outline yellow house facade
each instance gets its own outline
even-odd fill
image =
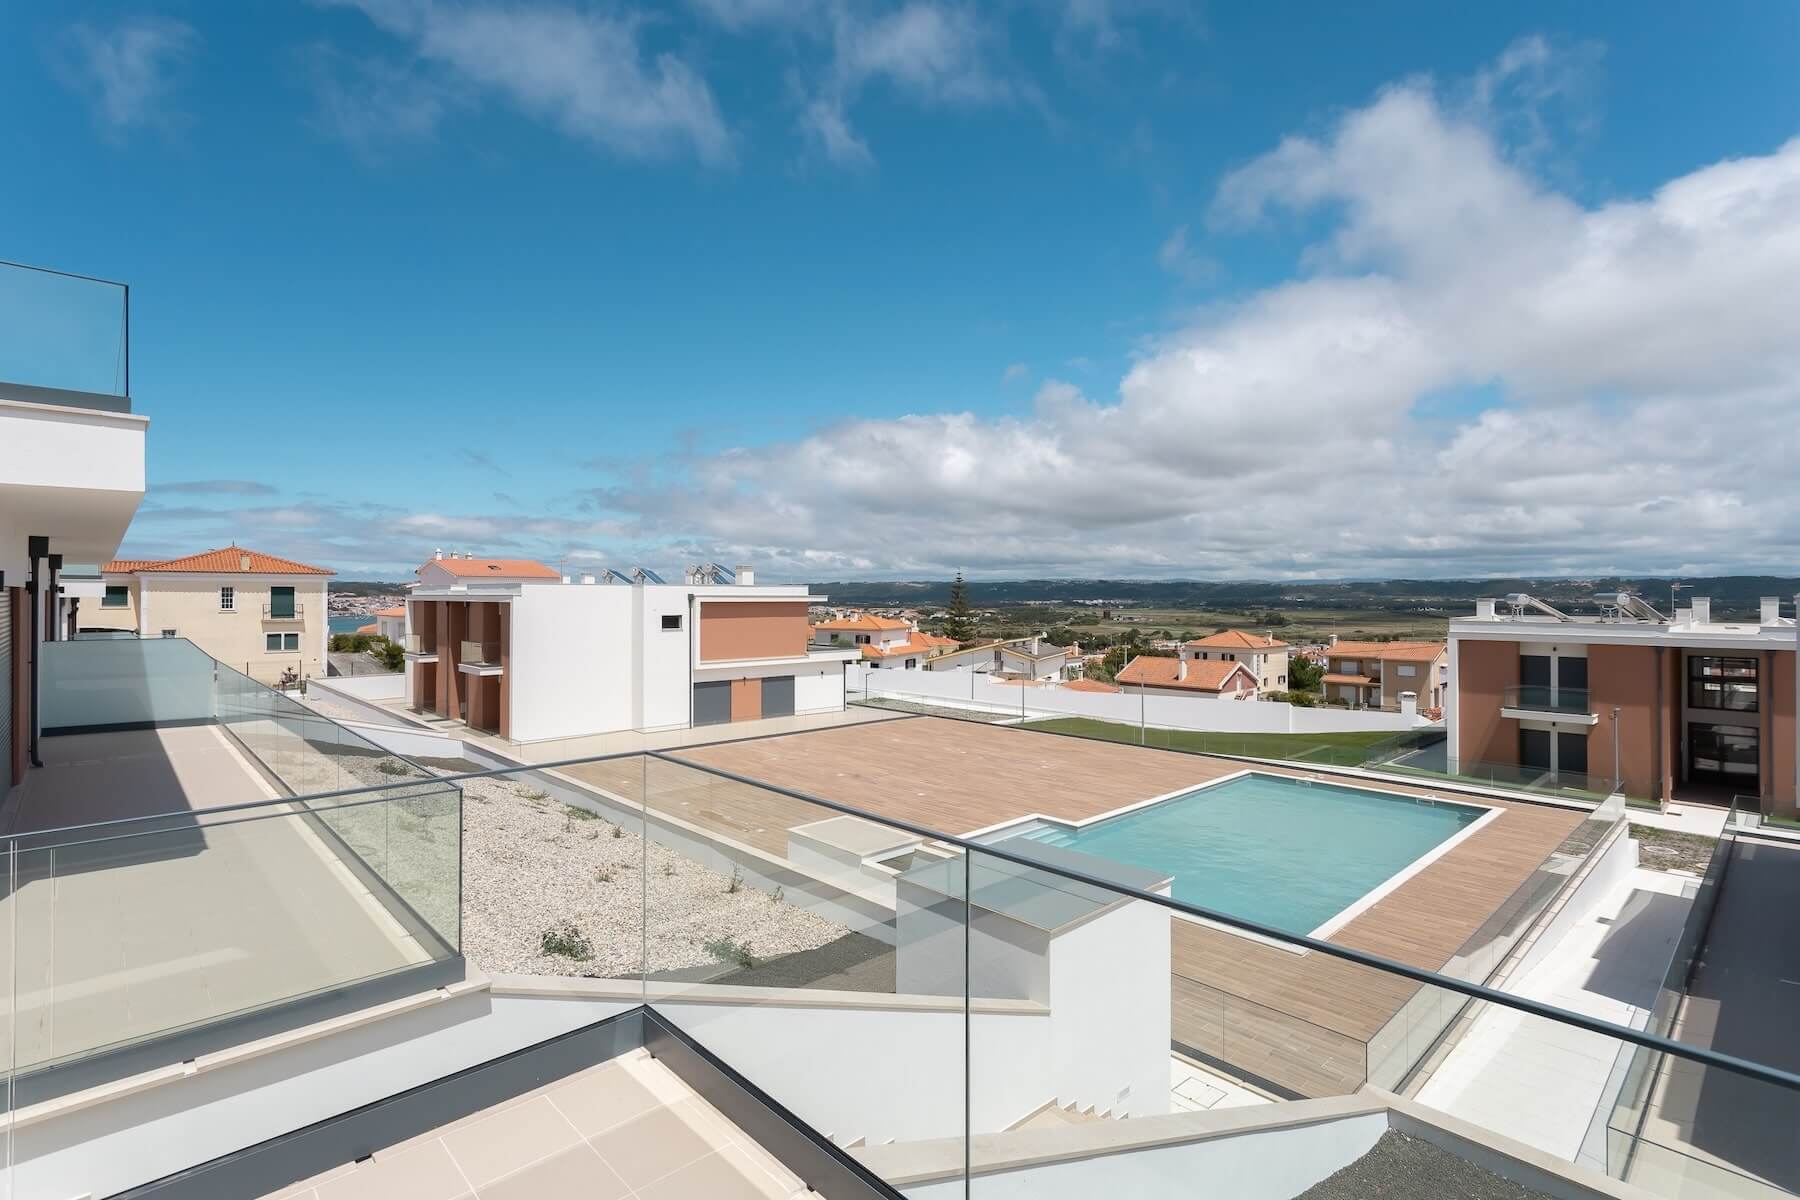
[[[76,613],[76,624],[81,630],[126,629],[144,638],[184,637],[224,664],[269,685],[290,671],[302,677],[324,674],[329,625],[325,599],[330,570],[233,545],[180,558],[165,560],[115,560],[102,567],[103,597],[84,601]]]

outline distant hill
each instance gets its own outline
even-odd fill
[[[403,591],[406,585],[398,582],[337,580],[332,580],[327,587],[329,591],[362,596],[391,594]]]
[[[1176,609],[1313,608],[1468,612],[1476,598],[1524,592],[1573,612],[1595,612],[1594,593],[1627,589],[1637,592],[1660,609],[1668,610],[1670,578],[1595,577],[1458,580],[1376,580],[1319,582],[1062,579],[969,582],[971,604],[980,607],[1110,600],[1119,606]],[[1682,579],[1681,597],[1710,596],[1716,616],[1756,614],[1760,596],[1780,596],[1785,611],[1800,588],[1800,577],[1732,576]],[[810,587],[840,605],[878,607],[938,606],[948,603],[949,580],[815,582]]]

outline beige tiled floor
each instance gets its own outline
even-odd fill
[[[379,1152],[364,1161],[335,1167],[265,1198],[269,1200],[706,1200],[783,1200],[812,1196],[802,1182],[643,1050],[584,1071]]]

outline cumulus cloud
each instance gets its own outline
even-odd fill
[[[1301,255],[1295,279],[1212,307],[1150,344],[1109,396],[1095,398],[1061,381],[1045,383],[1030,414],[996,419],[955,412],[842,423],[795,441],[696,458],[665,485],[600,491],[593,499],[637,538],[676,541],[792,571],[940,572],[973,562],[990,572],[1270,576],[1775,568],[1791,561],[1800,539],[1795,476],[1784,467],[1800,453],[1800,341],[1792,337],[1792,281],[1800,276],[1800,138],[1762,155],[1710,164],[1644,195],[1588,207],[1534,176],[1492,122],[1426,80],[1390,87],[1316,137],[1290,137],[1221,181],[1208,218],[1215,236],[1262,236],[1270,226],[1325,230]]]
[[[100,124],[110,135],[121,136],[133,129],[166,125],[171,116],[169,105],[181,71],[200,44],[197,32],[184,22],[168,18],[140,16],[106,28],[84,23],[69,27],[55,45],[52,64],[64,84],[88,100]]]
[[[504,4],[493,0],[328,0],[363,11],[378,27],[403,40],[412,54],[441,73],[447,85],[500,97],[529,115],[550,122],[569,135],[630,157],[661,157],[686,151],[711,164],[729,164],[733,156],[731,138],[708,84],[692,65],[675,53],[646,51],[639,18],[553,3]],[[439,92],[422,88],[390,66],[365,68],[361,85],[383,101],[383,108],[418,131],[434,126],[444,107]],[[329,88],[324,94],[327,117],[342,106]],[[343,75],[327,76],[333,86],[344,89]],[[396,93],[396,78],[407,81]]]

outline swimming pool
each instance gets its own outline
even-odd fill
[[[1489,814],[1493,809],[1250,771],[1078,827],[1039,821],[1013,836],[1172,876],[1175,899],[1298,934],[1317,933],[1359,901]]]

